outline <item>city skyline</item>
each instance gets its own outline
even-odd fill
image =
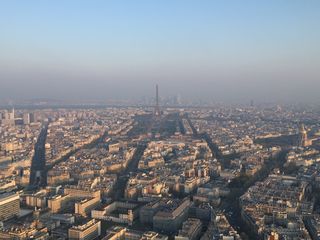
[[[320,1],[285,0],[281,1],[233,0],[228,1],[196,0],[131,0],[115,1],[96,0],[40,1],[2,0],[0,7],[0,239],[69,240],[318,240],[320,235],[320,50],[319,46]]]
[[[0,6],[0,14],[2,37],[0,41],[0,100],[15,100],[41,98],[55,99],[64,101],[123,99],[138,99],[142,96],[153,97],[152,90],[157,82],[161,87],[161,96],[165,97],[179,94],[189,100],[236,102],[248,102],[252,99],[256,102],[316,102],[320,100],[317,90],[320,86],[320,76],[318,70],[320,61],[318,44],[320,37],[318,28],[320,3],[316,1],[275,1],[261,2],[249,1],[241,2],[187,1],[143,1],[133,2],[97,1],[93,2],[79,1],[67,1],[59,4],[47,1],[1,1]]]

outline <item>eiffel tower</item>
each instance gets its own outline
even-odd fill
[[[158,85],[156,85],[156,103],[154,111],[154,115],[158,117],[159,115],[160,117],[161,113],[159,105],[159,96],[158,89]]]

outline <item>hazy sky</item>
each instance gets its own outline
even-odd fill
[[[270,0],[266,1],[212,0],[130,0],[126,1],[118,0],[111,1],[47,0],[29,1],[0,0],[0,99],[14,98],[97,99],[128,98],[153,95],[155,83],[160,84],[160,94],[165,95],[181,94],[182,98],[194,98],[213,99],[219,101],[248,101],[252,99],[259,101],[320,101],[320,0]]]

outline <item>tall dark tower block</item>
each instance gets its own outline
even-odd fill
[[[158,89],[158,85],[156,85],[156,103],[154,113],[155,116],[160,116],[161,114],[160,108],[159,105],[159,96]]]

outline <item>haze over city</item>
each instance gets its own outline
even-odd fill
[[[161,97],[181,95],[182,99],[210,101],[235,102],[248,102],[252,99],[257,102],[318,102],[320,98],[318,91],[320,87],[320,33],[319,29],[320,15],[320,1],[314,1],[189,1],[66,1],[20,1],[12,0],[0,2],[0,100],[22,100],[40,98],[63,100],[108,100],[139,99],[144,96],[153,97],[155,84],[159,84]]]
[[[0,239],[32,240],[320,240],[320,30],[320,1],[310,0],[229,1],[199,0],[69,0],[62,1],[35,0],[1,0],[0,5]]]

